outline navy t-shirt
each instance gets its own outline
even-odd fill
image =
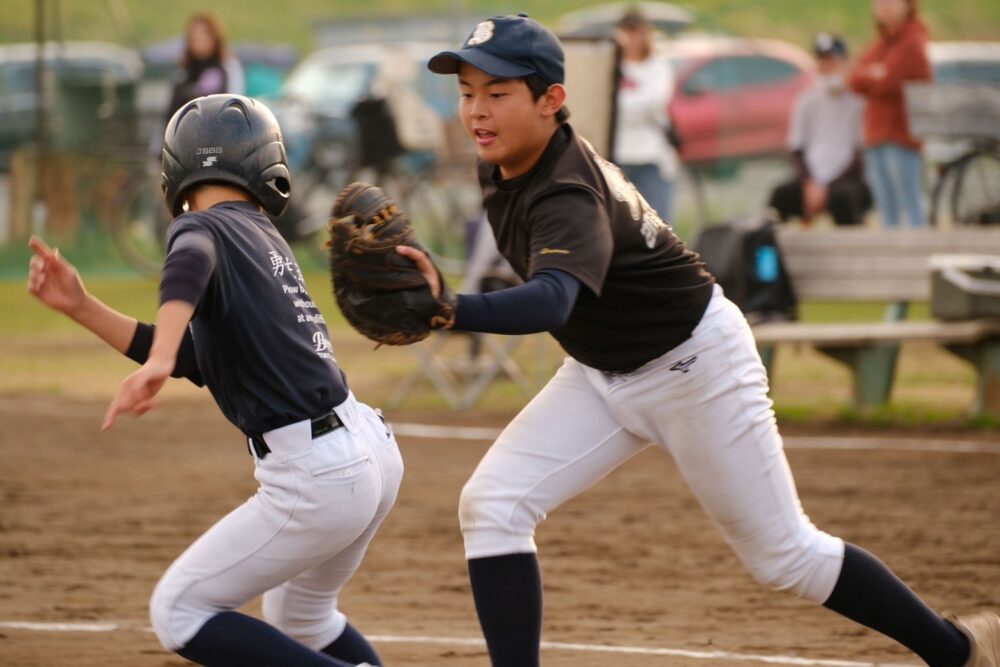
[[[289,246],[255,204],[248,202],[226,202],[207,210],[180,215],[171,225],[167,246],[168,254],[185,234],[196,234],[200,245],[214,252],[211,274],[189,327],[201,380],[209,389],[225,416],[247,435],[257,434],[320,415],[347,398],[347,379],[335,361],[326,322],[306,290],[304,279]]]

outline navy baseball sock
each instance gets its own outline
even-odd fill
[[[265,622],[236,612],[222,612],[211,618],[185,647],[177,652],[180,656],[206,667],[353,667],[353,663],[347,663],[321,654],[297,642]]]
[[[348,623],[343,633],[334,641],[322,650],[322,653],[354,665],[365,663],[375,666],[379,666],[383,664],[374,648],[358,630]]]
[[[844,561],[840,575],[833,591],[824,606],[846,617],[892,638],[908,648],[933,667],[959,667],[967,661],[970,650],[967,640],[954,626],[931,609],[884,564],[872,554],[854,545],[846,544]]]
[[[542,588],[540,570],[536,553],[523,553],[468,560],[468,567],[475,604],[493,667],[538,667],[542,619]]]

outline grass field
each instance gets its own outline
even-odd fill
[[[904,346],[891,405],[874,413],[858,414],[850,408],[850,377],[845,368],[806,347],[786,346],[779,349],[772,382],[777,411],[783,420],[798,422],[844,422],[862,425],[923,428],[928,426],[993,427],[992,422],[970,421],[966,416],[973,397],[974,376],[969,366],[931,345]],[[81,397],[110,396],[119,381],[135,367],[65,318],[44,308],[25,293],[22,281],[11,280],[0,284],[0,395],[40,393]],[[379,347],[360,337],[343,321],[326,286],[326,275],[317,271],[307,277],[314,298],[328,318],[338,360],[347,373],[355,392],[376,404],[385,404],[405,378],[417,370],[417,358],[406,348]],[[114,307],[147,321],[155,317],[156,282],[142,279],[102,278],[88,282],[89,290]],[[541,384],[557,366],[563,354],[548,336],[535,336],[520,344],[516,357],[531,378]],[[805,321],[873,321],[882,318],[882,304],[856,304],[805,303],[801,312]],[[476,408],[492,412],[511,413],[528,399],[511,381],[497,381],[488,390]],[[408,409],[447,410],[444,400],[423,380],[402,404]],[[166,396],[197,391],[185,382],[172,382]],[[927,318],[927,306],[919,303],[911,309],[911,318]],[[465,340],[456,340],[450,349],[453,356],[466,354]]]
[[[273,3],[260,0],[215,0],[210,8],[222,18],[233,40],[290,43],[306,53],[313,48],[312,25],[341,17],[396,15],[412,13],[448,13],[473,19],[501,13],[525,11],[554,26],[563,13],[601,2],[574,0],[556,0],[512,2],[508,0],[344,0],[299,0],[289,3]],[[775,37],[805,44],[819,30],[835,31],[845,35],[854,46],[872,37],[871,0],[841,0],[819,3],[790,0],[696,0],[685,4],[698,12],[699,27],[761,37]],[[50,32],[66,39],[93,39],[140,45],[177,35],[186,15],[209,6],[202,0],[175,0],[170,3],[141,0],[109,0],[105,2],[66,0],[48,5],[59,8],[57,17],[50,8],[50,22],[60,28]],[[995,39],[1000,32],[1000,4],[989,0],[953,0],[949,2],[926,2],[922,5],[935,39]],[[0,42],[30,41],[33,35],[33,17],[28,0],[0,0]]]

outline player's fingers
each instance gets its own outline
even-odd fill
[[[121,384],[118,391],[109,406],[102,424],[101,430],[105,431],[110,429],[116,421],[118,416],[131,410],[132,407],[140,398],[134,388],[134,376],[129,376]]]
[[[421,273],[430,285],[435,286],[437,282],[437,272],[430,258],[424,251],[408,246],[397,246],[396,251],[399,254],[414,262]]]
[[[46,266],[55,273],[60,274],[66,271],[69,265],[61,255],[58,248],[50,248],[43,240],[36,236],[32,236],[29,240],[29,245],[36,254],[35,256],[45,262]]]
[[[158,407],[158,402],[152,399],[148,399],[137,402],[131,409],[131,413],[136,416],[140,416]]]
[[[422,269],[430,266],[430,261],[426,253],[410,246],[401,245],[396,247],[397,253],[415,262]]]
[[[61,273],[65,272],[68,266],[67,262],[62,257],[58,248],[54,248],[46,259],[46,262],[53,272],[57,273]]]
[[[45,278],[45,265],[43,260],[40,257],[36,256],[29,261],[29,274],[27,282],[29,290],[37,289]]]
[[[27,283],[27,288],[30,293],[37,295],[41,290],[45,281],[45,277],[43,273],[34,273],[29,276]]]
[[[32,235],[28,242],[29,247],[39,256],[46,258],[52,256],[52,251],[46,243],[38,236]]]
[[[117,397],[112,402],[108,409],[102,422],[101,430],[106,431],[112,428],[117,418],[121,411],[117,402]]]

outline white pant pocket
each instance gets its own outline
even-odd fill
[[[313,477],[322,477],[328,479],[347,479],[357,476],[371,464],[371,456],[362,434],[355,435],[343,428],[314,440],[312,450],[307,458],[303,460],[303,465]]]

